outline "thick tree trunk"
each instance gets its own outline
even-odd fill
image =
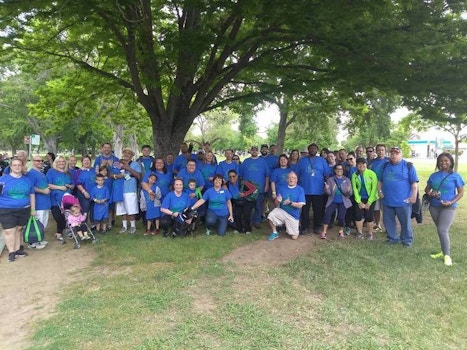
[[[289,110],[288,106],[288,102],[286,100],[282,103],[277,103],[279,110],[280,114],[280,118],[278,126],[277,147],[277,154],[282,154],[284,151],[285,140],[286,134],[286,130],[288,125],[287,122]]]
[[[47,138],[42,136],[44,141],[44,143],[48,152],[53,152],[51,153],[57,154],[57,152],[58,138],[55,136],[47,137]]]
[[[174,156],[177,156],[180,150],[180,145],[184,140],[186,134],[191,125],[187,120],[185,126],[181,126],[177,128],[168,129],[164,128],[159,128],[153,124],[153,134],[154,152],[156,156],[165,156],[171,152]],[[166,132],[170,130],[173,132]]]

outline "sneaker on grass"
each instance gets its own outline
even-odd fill
[[[130,227],[129,234],[135,234],[136,232],[136,227]]]
[[[447,266],[452,266],[452,260],[450,256],[449,255],[445,255],[444,258],[444,264]]]
[[[436,259],[443,258],[444,256],[443,252],[438,252],[440,253],[436,253],[429,255],[432,257],[430,258]]]
[[[272,232],[274,233],[269,234],[267,238],[268,241],[272,241],[278,238],[279,236],[280,235],[276,232]]]

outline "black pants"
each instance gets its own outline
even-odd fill
[[[233,214],[235,231],[236,230],[243,233],[252,231],[251,223],[251,219],[253,208],[255,207],[256,201],[243,201],[242,205],[234,204],[233,202]]]
[[[66,223],[65,218],[60,209],[58,206],[52,206],[51,209],[52,215],[55,221],[56,221],[57,227],[56,233],[58,233],[62,234],[64,229],[66,228]]]
[[[324,216],[324,208],[325,210],[324,201],[324,195],[306,195],[306,204],[302,208],[300,220],[301,227],[299,228],[302,230],[308,230],[310,226],[309,211],[311,206],[313,212],[313,229],[318,229],[322,225]]]

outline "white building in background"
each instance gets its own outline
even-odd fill
[[[436,156],[444,151],[454,151],[455,144],[453,135],[447,132],[434,128],[432,128],[427,131],[419,133],[414,137],[407,141],[412,153],[412,157],[421,158],[436,158]],[[459,148],[461,155],[465,156],[467,153],[467,144],[460,144]]]

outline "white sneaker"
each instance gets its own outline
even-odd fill
[[[119,232],[119,233],[123,233],[127,232],[127,228],[122,228]]]
[[[136,227],[130,227],[129,232],[131,234],[135,234],[136,232]]]
[[[28,248],[32,249],[41,250],[39,249],[43,249],[47,246],[42,244],[39,242],[35,242],[37,243],[28,244]]]

